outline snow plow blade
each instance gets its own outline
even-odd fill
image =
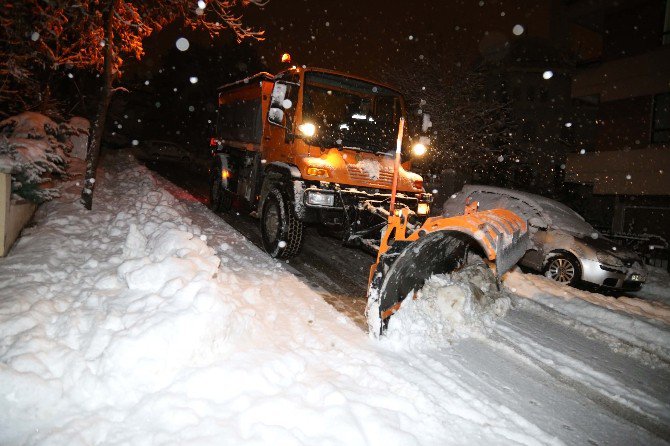
[[[400,307],[401,302],[406,298],[414,298],[415,294],[432,275],[452,272],[463,266],[471,255],[483,257],[499,277],[517,263],[529,247],[529,241],[526,222],[511,211],[497,209],[481,212],[472,212],[462,216],[429,218],[419,229],[407,236],[407,211],[399,216],[391,216],[380,245],[377,262],[371,267],[368,290],[367,317],[370,333],[377,335],[382,333],[391,317]]]

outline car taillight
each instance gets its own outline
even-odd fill
[[[418,189],[422,189],[423,187],[423,180],[415,180],[413,183],[414,188]]]
[[[216,138],[211,138],[209,143],[210,147],[216,147],[218,144],[218,142]]]

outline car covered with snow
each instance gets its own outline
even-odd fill
[[[173,142],[156,140],[148,140],[141,143],[139,150],[140,157],[145,159],[157,161],[179,161],[187,163],[191,161],[191,154],[179,145]]]
[[[580,281],[611,289],[638,290],[646,280],[647,272],[642,259],[636,253],[621,246],[601,234],[572,209],[556,201],[537,195],[498,187],[474,185],[466,185],[461,191],[451,196],[444,204],[443,211],[445,216],[463,215],[466,204],[478,202],[480,210],[501,208],[511,210],[526,220],[531,232],[532,246],[526,253],[519,263],[524,266],[542,273],[547,277],[558,282],[574,285]]]

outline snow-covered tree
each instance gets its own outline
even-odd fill
[[[124,60],[130,57],[138,59],[144,55],[143,39],[173,21],[180,20],[188,27],[205,29],[212,37],[227,29],[234,31],[238,41],[248,38],[262,39],[263,32],[249,28],[242,23],[241,16],[235,12],[237,7],[251,4],[263,6],[268,0],[204,0],[196,2],[191,0],[82,0],[75,2],[64,0],[24,0],[7,3],[0,22],[7,30],[7,35],[14,39],[29,39],[32,43],[23,46],[13,63],[23,70],[30,70],[30,64],[43,63],[52,70],[63,66],[94,70],[101,74],[102,81],[96,114],[92,122],[87,155],[86,179],[82,193],[82,201],[89,210],[92,206],[92,198],[103,130],[114,83],[120,79]],[[27,73],[14,69],[15,79]],[[32,27],[32,34],[26,31]]]
[[[65,176],[68,157],[71,147],[70,137],[87,131],[70,123],[58,124],[50,118],[39,113],[31,112],[25,112],[0,121],[0,163],[10,168],[12,173],[12,191],[20,196],[35,202],[41,202],[49,200],[58,195],[56,188],[44,188],[42,184],[52,179]]]

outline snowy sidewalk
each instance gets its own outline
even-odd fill
[[[188,207],[156,184],[150,172],[122,153],[109,157],[100,176],[94,211],[88,213],[77,204],[79,187],[41,208],[35,227],[26,231],[8,258],[0,260],[0,444],[218,444],[346,445],[537,444],[561,443],[523,417],[461,381],[452,370],[420,353],[373,341],[278,264],[198,203]],[[194,220],[212,225],[199,227]]]

